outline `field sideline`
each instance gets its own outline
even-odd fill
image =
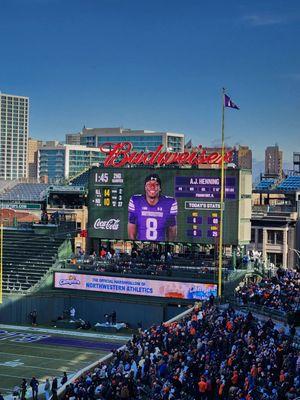
[[[57,377],[59,383],[65,370],[70,377],[79,370],[108,354],[112,350],[124,345],[129,338],[129,336],[109,335],[78,331],[61,331],[57,329],[49,329],[0,325],[0,392],[9,399],[12,393],[12,389],[16,386],[20,386],[22,378],[27,378],[28,384],[33,375],[40,381],[39,391],[42,392],[44,380],[48,377],[52,381],[53,377]],[[27,397],[31,397],[31,391],[29,392]]]

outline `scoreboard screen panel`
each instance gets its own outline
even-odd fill
[[[221,185],[220,170],[208,169],[178,169],[112,168],[102,169],[94,167],[91,172],[89,186],[89,216],[88,231],[89,237],[107,239],[120,239],[124,240],[185,242],[205,244],[213,244],[217,242],[219,237],[220,215],[220,203]],[[224,224],[224,244],[238,244],[239,170],[226,170],[225,181]]]

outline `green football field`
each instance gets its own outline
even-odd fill
[[[124,345],[128,339],[128,336],[106,335],[91,333],[62,331],[51,329],[40,329],[20,327],[11,327],[0,325],[0,392],[5,396],[10,395],[14,386],[20,386],[22,378],[27,378],[28,384],[33,375],[40,381],[39,391],[42,392],[44,380],[48,377],[52,383],[53,377],[57,377],[59,383],[65,370],[70,378],[74,373],[106,355],[112,350]],[[32,392],[27,392],[30,397]]]

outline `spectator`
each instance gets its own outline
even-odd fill
[[[17,386],[16,385],[13,389],[13,395],[12,393],[13,400],[19,400],[20,398],[20,388]]]
[[[38,311],[34,310],[30,312],[29,317],[32,326],[37,326],[37,312]]]
[[[300,394],[300,384],[296,369],[300,370],[300,358],[296,359],[296,352],[292,345],[291,338],[282,331],[278,331],[270,321],[264,322],[257,321],[252,315],[241,315],[231,308],[222,311],[208,302],[194,308],[190,316],[180,321],[154,326],[138,335],[134,335],[123,350],[114,351],[112,361],[107,365],[100,364],[94,371],[89,371],[71,387],[68,388],[68,397],[94,399],[96,387],[101,400],[116,399],[187,400],[187,399],[216,400],[288,400]],[[198,318],[200,311],[202,316]]]
[[[70,312],[70,319],[72,320],[76,319],[75,318],[76,311],[73,305],[70,309],[69,314]]]
[[[279,269],[277,272],[277,277],[268,278],[264,278],[259,282],[255,282],[247,284],[244,283],[239,286],[236,291],[236,297],[244,304],[251,303],[287,313],[293,317],[295,309],[300,299],[300,272],[288,270],[286,271]]]
[[[25,400],[26,399],[27,385],[27,381],[24,377],[21,384],[21,400]]]
[[[50,396],[50,383],[49,378],[46,378],[46,381],[44,387],[44,391],[46,400],[49,400]]]
[[[117,318],[116,312],[114,309],[111,315],[111,322],[114,326],[116,324]]]
[[[52,383],[51,390],[53,398],[53,400],[57,400],[57,396],[58,382],[56,377],[54,377]]]
[[[30,382],[30,386],[32,390],[32,398],[33,400],[37,400],[38,398],[38,390],[39,384],[38,380],[34,377],[33,376]]]
[[[67,373],[65,372],[64,371],[63,376],[61,380],[61,385],[64,385],[68,380]]]

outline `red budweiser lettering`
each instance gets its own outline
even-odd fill
[[[220,165],[222,160],[222,154],[217,152],[209,153],[200,145],[198,147],[196,151],[174,152],[166,152],[162,151],[164,145],[159,145],[156,150],[147,152],[143,151],[139,152],[133,150],[133,144],[129,142],[122,142],[118,143],[105,143],[100,146],[100,151],[106,154],[107,156],[104,162],[104,167],[122,167],[127,164],[134,165],[169,165],[173,164],[184,165],[193,165],[197,166],[203,164],[216,164]],[[224,153],[224,163],[230,163],[232,160],[233,150],[231,150]]]

